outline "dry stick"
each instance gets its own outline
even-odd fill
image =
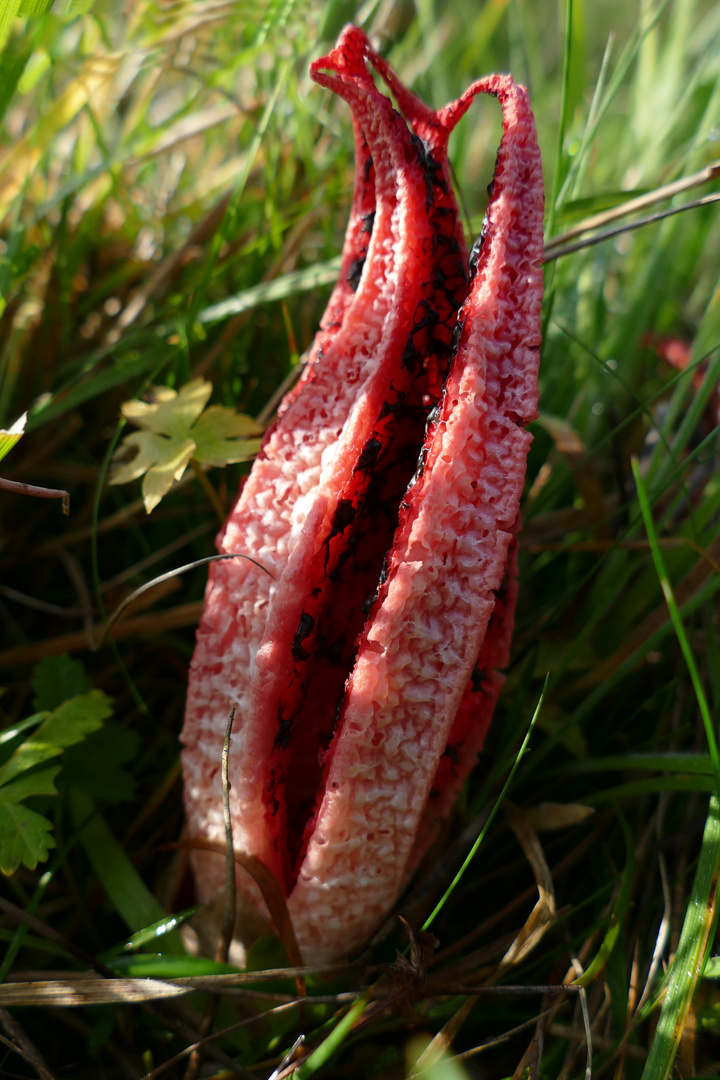
[[[77,946],[71,941],[34,916],[29,914],[8,900],[0,896],[0,909],[27,926],[37,934],[58,945],[84,965],[93,969],[100,975],[106,978],[117,979],[116,972]],[[156,1016],[181,1037],[196,1039],[196,1034],[187,1024],[172,1016],[162,1007],[145,1003],[142,1008]],[[239,1076],[249,1075],[238,1066],[229,1055],[211,1046],[210,1051],[213,1057]]]
[[[716,161],[694,174],[658,188],[641,196],[629,200],[618,206],[590,217],[564,233],[549,240],[546,246],[546,253],[555,248],[565,245],[568,241],[585,232],[604,226],[626,215],[645,208],[653,204],[673,197],[681,192],[706,183],[720,175],[720,161]]]
[[[5,478],[0,478],[0,490],[4,490],[15,493],[46,499],[62,499],[62,511],[65,516],[69,515],[70,501],[70,497],[69,492],[59,489],[54,489],[36,486],[16,481],[9,480]]]
[[[288,1066],[296,1062],[298,1058],[298,1052],[303,1047],[305,1040],[304,1034],[300,1034],[267,1080],[279,1080],[280,1076],[284,1074]]]
[[[553,1006],[552,1008],[540,1013],[538,1016],[531,1019],[486,1042],[471,1048],[456,1055],[452,1060],[456,1062],[461,1062],[478,1055],[488,1049],[506,1042],[513,1036],[523,1031],[542,1020],[549,1018],[552,1013],[556,1011],[559,1006]]]
[[[99,974],[107,978],[115,978],[116,974],[111,968],[99,961],[42,921],[34,916],[29,914],[12,902],[0,897],[0,910],[4,911],[20,922],[25,924],[35,933],[59,946],[85,966],[91,968]]]
[[[191,458],[190,463],[191,468],[194,474],[204,491],[210,503],[218,518],[220,525],[223,526],[227,516],[227,510],[223,505],[215,489],[207,477],[199,462],[195,458]]]
[[[720,201],[720,192],[683,204],[682,206],[658,212],[614,228],[603,231],[562,247],[552,248],[544,255],[544,262],[548,262],[601,242],[612,237],[649,225],[682,212]]]
[[[221,932],[214,959],[219,963],[227,963],[229,951],[233,936],[236,916],[236,888],[234,846],[230,808],[230,785],[228,771],[230,742],[235,713],[235,705],[233,704],[228,718],[221,759],[222,798],[225,835],[225,852],[226,870],[225,893],[225,908]],[[219,1003],[219,995],[213,994],[209,999],[199,1033],[201,1042],[209,1036],[213,1027]],[[191,1053],[184,1080],[196,1080],[202,1063],[203,1055],[203,1046],[197,1046]]]
[[[0,1022],[9,1038],[0,1037],[3,1043],[12,1048],[14,1052],[26,1060],[42,1080],[55,1080],[42,1056],[19,1023],[6,1009],[2,1008],[0,1012]]]
[[[264,1020],[268,1016],[278,1014],[294,1007],[300,1003],[297,999],[280,1005],[261,1013],[246,1018],[226,1028],[213,1033],[194,1044],[185,1048],[143,1076],[140,1080],[155,1080],[171,1066],[180,1062],[194,1051],[216,1039],[220,1038],[258,1021]],[[253,1080],[257,1079],[253,1075]]]

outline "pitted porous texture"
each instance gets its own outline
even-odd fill
[[[285,888],[299,943],[307,960],[327,960],[360,947],[390,907],[451,806],[481,747],[508,660],[516,593],[515,537],[530,436],[521,428],[536,412],[542,243],[542,176],[526,91],[501,75],[482,80],[437,114],[405,90],[357,29],[349,27],[332,53],[311,66],[312,78],[344,97],[355,114],[356,190],[341,272],[299,389],[287,397],[225,529],[220,548],[257,557],[275,579],[241,561],[214,566],[193,662],[183,741],[189,835],[223,841],[219,754],[230,704],[238,705],[231,754],[231,801],[235,846],[262,859]],[[464,245],[447,164],[447,136],[479,92],[495,94],[503,106],[504,128],[483,242],[468,295]],[[223,884],[223,859],[195,851],[192,859],[201,900],[210,899]],[[372,82],[366,57],[393,90],[412,132]]]
[[[540,161],[525,92],[497,77],[479,85],[498,94],[504,109],[505,133],[498,157],[494,193],[488,211],[489,226],[475,281],[460,316],[465,324],[444,396],[442,417],[434,431],[423,476],[408,495],[409,508],[394,541],[387,579],[362,641],[331,755],[323,801],[289,907],[299,938],[314,957],[325,958],[362,943],[397,897],[436,772],[483,641],[507,567],[531,436],[517,425],[536,416],[542,248],[542,188],[539,179]],[[513,230],[526,238],[524,244],[506,243]],[[321,923],[314,913],[322,907]]]
[[[365,262],[373,231],[376,202],[372,159],[360,124],[354,123],[356,146],[355,179],[350,220],[343,250],[339,280],[331,296],[299,386],[283,400],[278,421],[266,437],[261,452],[217,542],[220,553],[240,552],[258,560],[278,580],[285,568],[302,512],[300,500],[316,490],[322,466],[333,454],[347,415],[363,386],[367,356],[361,353],[353,362],[346,347],[331,348],[343,328],[347,311],[357,297],[347,278],[352,268]],[[253,851],[263,827],[262,792],[255,769],[248,767],[256,733],[252,730],[249,706],[256,654],[263,634],[273,590],[272,579],[244,560],[218,562],[211,567],[202,620],[191,666],[185,723],[182,734],[186,813],[190,835],[225,843],[222,808],[218,800],[223,733],[232,704],[237,707],[230,772],[231,784],[241,800],[233,812],[234,839],[240,850]],[[222,858],[194,851],[192,856],[200,899],[208,902],[223,885],[224,873]],[[376,342],[383,316],[374,318]],[[352,327],[347,337],[356,338]]]

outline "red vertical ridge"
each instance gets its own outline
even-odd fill
[[[375,208],[375,183],[371,155],[359,125],[354,122],[355,164],[352,207],[342,253],[339,279],[331,295],[309,355],[307,366],[299,386],[284,398],[275,424],[266,434],[259,457],[216,542],[220,552],[238,551],[254,556],[276,575],[281,574],[290,551],[296,503],[318,482],[320,461],[329,443],[328,428],[334,416],[344,416],[361,387],[346,377],[342,354],[330,351],[355,295],[350,272],[365,262],[373,227]],[[249,696],[255,655],[265,625],[271,581],[268,577],[241,561],[214,563],[210,569],[205,606],[191,666],[184,727],[181,735],[186,813],[190,835],[225,841],[220,801],[219,765],[225,725],[232,703],[237,707],[230,777],[236,791],[242,790],[243,750],[250,735]],[[194,851],[191,856],[201,900],[207,901],[221,888],[225,876],[222,858]],[[239,849],[250,850],[252,798],[233,814],[235,841]]]
[[[400,888],[433,780],[485,635],[503,579],[518,512],[530,435],[518,426],[534,414],[540,322],[543,197],[540,159],[526,93],[508,78],[494,76],[475,85],[471,91],[495,93],[503,104],[504,126],[484,242],[470,294],[460,313],[460,343],[443,396],[440,416],[429,436],[424,474],[407,495],[389,563],[388,576],[366,625],[330,758],[322,806],[289,907],[306,954],[322,959],[361,944],[391,904]]]
[[[358,292],[335,347],[358,348],[351,335],[355,326],[363,350],[368,351],[361,337],[370,319],[383,317],[382,332],[365,364],[367,375],[358,407],[349,413],[285,571],[275,588],[258,657],[250,709],[257,729],[266,735],[256,759],[264,772],[265,848],[257,853],[292,885],[294,856],[302,836],[288,841],[289,784],[301,785],[302,796],[291,804],[290,824],[295,834],[301,809],[312,810],[312,784],[320,780],[320,766],[313,767],[306,746],[314,747],[315,758],[332,733],[332,724],[352,658],[352,650],[343,667],[323,666],[324,710],[302,709],[322,623],[325,638],[336,622],[339,603],[349,624],[346,634],[350,648],[365,619],[360,605],[375,585],[397,521],[384,519],[377,537],[369,537],[367,579],[351,570],[342,592],[336,579],[352,541],[364,540],[357,527],[366,511],[371,482],[395,485],[384,501],[397,506],[415,466],[428,412],[439,395],[450,349],[451,323],[466,287],[461,258],[454,261],[455,294],[445,280],[441,291],[433,280],[433,257],[444,240],[430,219],[425,159],[388,99],[378,92],[364,62],[363,36],[348,30],[331,54],[311,66],[312,77],[347,100],[364,132],[373,159],[376,183],[376,214],[374,231]],[[382,308],[373,289],[378,279],[388,286]],[[267,761],[267,732],[275,733]],[[454,220],[449,219],[449,240],[454,243]],[[403,445],[408,447],[411,457],[402,465]],[[445,366],[439,367],[439,353],[445,352]],[[349,609],[349,596],[354,597],[354,615]]]

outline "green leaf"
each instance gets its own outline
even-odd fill
[[[179,440],[185,439],[190,428],[203,411],[212,392],[212,385],[208,380],[194,379],[183,387],[179,393],[169,387],[156,387],[152,389],[153,401],[132,400],[124,403],[121,408],[124,417],[139,428]]]
[[[7,876],[13,874],[22,862],[28,869],[34,870],[39,862],[46,860],[50,849],[56,846],[53,837],[49,834],[53,826],[46,818],[25,806],[12,802],[0,800],[0,871]]]
[[[70,658],[66,653],[57,656],[45,657],[36,665],[32,684],[34,692],[33,704],[36,710],[53,710],[69,699],[88,692],[93,687],[81,662]]]
[[[232,409],[221,406],[212,406],[205,411],[192,428],[192,436],[196,444],[195,456],[202,464],[217,466],[249,460],[259,452],[261,440],[262,430],[251,417],[236,413]]]
[[[0,735],[0,747],[16,739],[22,732],[40,724],[48,716],[48,710],[43,710],[9,728],[5,729]]]
[[[145,508],[148,515],[155,508],[170,489],[174,480],[180,480],[195,451],[195,442],[191,439],[178,440],[147,432],[137,432],[126,437],[114,456],[114,463],[108,482],[113,485],[127,483],[145,474],[142,489]],[[123,459],[129,451],[136,451],[135,456],[125,463]]]
[[[36,770],[31,770],[18,779],[4,785],[0,791],[0,799],[13,803],[17,803],[28,797],[39,795],[56,795],[57,791],[54,780],[60,770],[60,766],[52,766],[46,769]]]
[[[27,411],[6,430],[0,430],[0,461],[4,458],[20,439],[24,432],[27,419]]]
[[[105,963],[114,958],[131,953],[145,946],[156,942],[160,938],[177,929],[201,910],[201,905],[196,905],[176,914],[166,916],[147,927],[133,934],[124,941],[102,954],[101,958]],[[206,963],[215,964],[213,960]]]
[[[673,1072],[673,1064],[685,1027],[706,954],[712,948],[717,881],[720,870],[720,801],[714,793],[710,800],[704,831],[700,856],[675,956],[669,972],[660,1016],[641,1080],[667,1080]]]
[[[98,729],[112,711],[110,700],[102,691],[94,690],[65,702],[47,717],[31,737],[22,743],[0,769],[0,785],[6,784],[20,773],[60,754],[64,748],[80,741],[89,733]]]
[[[110,966],[118,973],[128,977],[155,978],[176,978],[232,974],[243,970],[236,966],[211,960],[198,956],[177,956],[162,954],[139,954],[130,956],[119,956],[110,960]]]
[[[122,412],[126,419],[142,429],[126,437],[113,457],[113,465],[109,479],[109,484],[123,484],[144,476],[142,491],[146,512],[150,514],[170,489],[174,480],[180,480],[193,456],[200,463],[217,466],[248,460],[258,452],[262,430],[252,418],[239,414],[227,407],[215,406],[203,411],[212,391],[212,383],[203,379],[193,379],[178,392],[168,387],[152,388],[153,401],[134,400],[123,403]]]
[[[76,824],[86,823],[82,829],[81,840],[92,865],[103,887],[116,909],[131,931],[140,931],[157,922],[168,918],[162,907],[147,887],[102,816],[96,812],[93,800],[82,792],[73,791],[71,797],[71,808]],[[172,931],[163,938],[167,945],[166,951],[184,953],[184,949],[176,931]]]
[[[132,800],[134,796],[134,785],[133,778],[123,765],[135,758],[139,745],[139,737],[136,732],[113,720],[109,720],[96,732],[92,733],[81,742],[65,751],[62,760],[61,790],[72,786],[101,801],[115,803]],[[98,769],[98,762],[102,762],[102,769]]]
[[[703,978],[709,978],[716,979],[720,978],[720,957],[716,956],[708,959],[704,969]]]

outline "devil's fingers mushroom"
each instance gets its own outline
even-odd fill
[[[355,193],[340,275],[300,386],[286,399],[219,540],[220,550],[251,554],[274,574],[273,580],[241,560],[213,565],[190,675],[183,758],[189,836],[223,841],[220,756],[229,707],[237,705],[230,772],[235,847],[262,860],[281,883],[305,959],[329,960],[361,946],[397,897],[476,759],[507,664],[516,592],[515,541],[529,436],[522,426],[535,415],[540,332],[543,191],[540,158],[526,91],[504,75],[483,79],[439,113],[429,109],[405,89],[355,27],[347,27],[332,53],[311,65],[311,77],[343,97],[353,111],[356,140]],[[470,273],[447,164],[447,137],[479,92],[496,95],[503,107],[504,128],[482,240],[472,251]],[[192,858],[200,900],[210,900],[224,884],[224,860],[214,853],[195,851]],[[411,128],[375,86],[366,58],[389,84]]]

